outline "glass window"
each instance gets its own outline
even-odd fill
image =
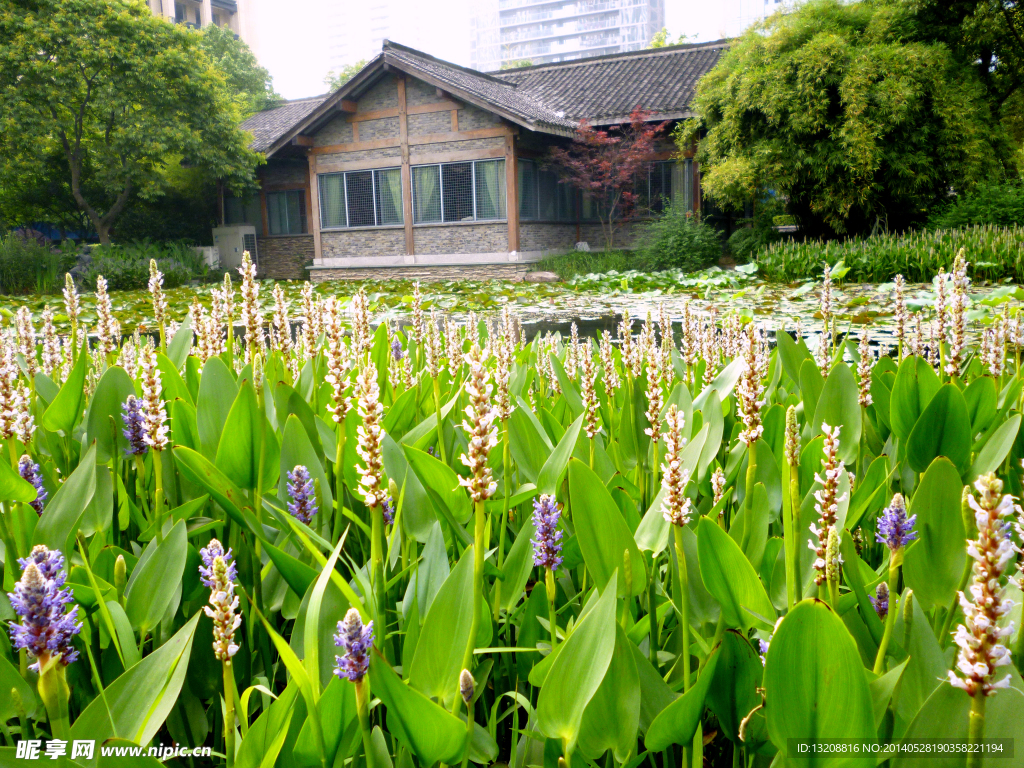
[[[421,166],[412,168],[413,192],[414,223],[432,223],[441,221],[440,165]]]
[[[345,195],[344,174],[327,174],[319,176],[320,207],[321,223],[322,228],[335,228],[347,226],[347,220],[345,202]]]
[[[345,173],[348,226],[355,227],[376,226],[376,221],[374,209],[373,174],[371,170]]]
[[[392,225],[399,225],[403,223],[403,214],[401,170],[397,168],[374,171],[376,214],[376,222],[377,226]]]
[[[318,175],[318,185],[320,200],[320,223],[322,229],[400,225],[404,222],[401,169],[397,168],[388,168]]]
[[[478,221],[502,219],[506,217],[506,193],[505,160],[472,161],[412,167],[414,223],[426,223]]]
[[[520,205],[520,218],[527,220],[556,221],[576,222],[577,218],[577,202],[579,198],[577,190],[569,183],[560,179],[559,175],[556,171],[543,168],[535,160],[520,160],[518,185]]]
[[[538,219],[537,204],[537,170],[536,163],[531,160],[518,160],[518,190],[520,214],[520,220],[534,220]]]
[[[475,162],[476,220],[504,219],[506,215],[506,183],[504,169],[504,159],[484,162]]]
[[[474,221],[473,163],[449,163],[441,166],[443,210],[443,221],[448,222]]]
[[[306,232],[305,212],[305,190],[292,190],[281,192],[268,192],[266,196],[269,233],[273,235],[302,234]]]

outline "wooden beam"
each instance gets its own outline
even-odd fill
[[[343,112],[349,113],[353,113],[357,112],[358,108],[357,102],[350,100],[341,100],[338,105],[338,109]]]
[[[505,158],[506,151],[504,146],[454,152],[415,153],[416,145],[411,145],[410,150],[410,162],[411,166],[501,158]],[[319,174],[382,168],[381,158],[337,162],[331,161],[319,162],[317,167]],[[385,159],[383,165],[387,165],[389,160]]]
[[[346,117],[346,122],[353,123],[399,116],[400,111],[397,107],[361,112],[357,112]],[[452,101],[444,101],[417,105],[407,106],[405,114],[422,114],[447,111],[453,109],[457,109],[461,107],[459,103]]]
[[[515,136],[506,136],[504,152],[505,156],[506,184],[506,215],[508,226],[508,252],[519,251],[519,214],[518,187]]]
[[[302,135],[298,135],[293,137],[290,143],[295,146],[306,147],[311,147],[315,146],[313,137]]]
[[[359,142],[359,122],[352,122],[352,136],[353,142]]]
[[[308,156],[309,169],[308,173],[309,183],[309,216],[310,226],[309,231],[314,235],[314,257],[317,261],[322,258],[321,239],[321,227],[319,205],[319,187],[317,175],[318,171],[317,158],[316,154],[310,152]]]
[[[482,138],[504,137],[517,134],[508,126],[499,126],[492,128],[487,128],[465,131],[418,135],[415,139],[415,145],[451,142]],[[332,154],[364,150],[397,147],[401,146],[401,138],[390,138],[314,147],[311,151],[315,154]]]
[[[450,114],[451,122],[451,131],[455,133],[459,132],[458,117],[458,109],[452,109]]]
[[[408,131],[406,88],[406,81],[404,77],[399,77],[397,81],[399,109],[400,142],[402,159],[401,174],[404,232],[405,236],[406,254],[412,256],[415,252],[413,226],[412,184]]]

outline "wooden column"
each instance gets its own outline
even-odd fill
[[[505,139],[506,196],[506,212],[508,227],[508,252],[519,251],[519,211],[518,188],[518,171],[515,148],[515,136],[510,130]]]
[[[322,257],[321,240],[321,226],[319,206],[319,188],[317,176],[317,155],[308,150],[309,174],[309,231],[313,233],[314,239],[314,258],[319,261]]]
[[[406,90],[406,80],[400,76],[397,83],[398,91],[401,161],[402,192],[403,204],[403,214],[406,254],[411,255],[415,254],[413,223],[412,183],[408,134]]]

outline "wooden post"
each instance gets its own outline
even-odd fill
[[[510,130],[505,139],[506,198],[506,212],[508,227],[508,252],[519,251],[519,223],[518,174],[515,147],[515,136]]]
[[[406,90],[406,82],[403,76],[399,76],[397,84],[398,90],[401,162],[403,214],[406,254],[411,256],[415,254],[413,223],[412,183],[408,134]]]
[[[309,169],[309,212],[308,216],[310,225],[309,230],[314,235],[314,258],[317,262],[322,258],[321,241],[321,226],[319,204],[319,188],[317,174],[317,155],[310,151],[308,155]]]

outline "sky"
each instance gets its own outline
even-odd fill
[[[249,0],[254,12],[255,49],[262,64],[273,76],[276,90],[286,98],[293,99],[320,94],[326,90],[323,81],[331,66],[332,44],[355,24],[344,14],[357,14],[369,6],[369,0],[289,0],[288,4],[276,0]],[[418,47],[437,57],[469,66],[472,15],[481,0],[393,0],[390,4],[395,28],[401,31],[394,36],[395,41]],[[737,7],[750,4],[752,0],[666,0],[666,25],[673,39],[682,34],[696,36],[697,40],[709,40],[719,38],[730,24],[722,8],[731,5]]]

